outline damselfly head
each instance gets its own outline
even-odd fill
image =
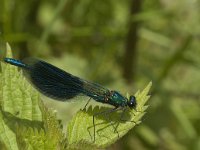
[[[136,99],[136,97],[131,95],[129,99],[128,104],[129,108],[134,109],[135,109],[137,104]]]

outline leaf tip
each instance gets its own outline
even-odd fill
[[[152,81],[150,81],[143,91],[147,94],[147,92],[148,94],[152,86]]]
[[[151,80],[147,86],[148,88],[148,85],[151,89],[152,83],[152,82]]]
[[[6,57],[12,58],[13,57],[11,48],[8,42],[6,44]]]

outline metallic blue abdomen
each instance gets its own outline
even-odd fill
[[[13,65],[21,67],[27,67],[25,66],[27,65],[22,62],[21,61],[10,58],[4,58],[4,61]]]

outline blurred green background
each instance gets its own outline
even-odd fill
[[[200,0],[104,0],[26,0],[0,0],[0,56],[2,59],[5,55],[5,42],[9,42],[13,50],[14,56],[16,58],[22,59],[29,56],[41,58],[73,74],[88,80],[94,81],[112,89],[118,90],[125,94],[127,92],[134,93],[139,89],[143,89],[149,81],[153,81],[153,88],[151,92],[152,97],[149,103],[149,108],[147,114],[143,117],[143,122],[115,144],[107,149],[113,150],[128,149],[138,150],[155,149],[178,150],[196,150],[200,149],[200,53]],[[57,102],[43,97],[45,102],[49,107],[57,110],[59,118],[63,120],[64,125],[67,123],[75,112],[84,106],[85,101],[68,103]]]

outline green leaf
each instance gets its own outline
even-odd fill
[[[0,139],[1,143],[4,143],[5,147],[10,150],[17,150],[18,148],[17,142],[16,139],[16,125],[32,127],[37,127],[41,128],[42,126],[41,122],[42,120],[42,115],[38,104],[39,102],[39,95],[27,82],[21,74],[21,71],[19,74],[17,68],[8,64],[2,63],[1,64],[1,68],[2,72],[0,75]],[[10,46],[7,43],[7,52],[6,57],[8,57],[12,58],[12,54]]]
[[[60,147],[59,148],[59,150],[64,150],[67,144],[66,136],[63,134],[62,125],[57,119],[56,114],[55,112],[51,112],[53,111],[48,109],[44,106],[40,107],[42,108],[43,116],[44,128],[46,135],[47,140],[48,138],[49,143],[53,144],[55,149],[56,148]]]
[[[24,78],[21,74],[22,74],[22,72],[18,73],[17,67],[8,64],[2,63],[1,62],[2,72],[1,77],[2,87],[1,91],[2,101],[1,99],[2,104],[2,106],[1,104],[3,110],[12,114],[20,118],[24,119],[41,121],[42,119],[42,115],[38,104],[39,102],[39,95],[36,91]],[[12,54],[10,46],[7,43],[7,53],[6,57],[8,57],[12,58]]]
[[[8,127],[10,126],[7,126],[1,111],[0,112],[0,140],[2,144],[3,142],[4,146],[5,147],[7,147],[4,149],[14,150],[18,150],[16,139],[14,132]]]
[[[95,113],[102,112],[106,110],[108,110],[108,108],[101,108],[95,107],[93,110],[90,106],[87,111],[85,110],[80,110],[73,118],[68,125],[67,130],[67,136],[69,145],[67,145],[71,148],[75,147],[81,143],[87,143],[91,146],[95,146],[99,148],[104,148],[114,143],[120,138],[123,136],[137,124],[139,124],[141,121],[142,116],[145,114],[145,110],[149,107],[145,105],[147,101],[150,97],[148,94],[152,84],[151,81],[147,86],[142,92],[138,91],[135,95],[137,100],[137,106],[136,110],[130,110],[130,109],[125,113],[126,119],[128,121],[120,121],[121,112],[118,112],[110,114],[106,116],[99,116],[95,117],[95,125],[96,129],[95,134],[95,142],[94,139],[94,133],[93,116]],[[83,147],[81,148],[84,148],[84,144]]]
[[[64,134],[62,132],[62,128],[57,119],[55,113],[54,113],[50,110],[48,110],[42,103],[41,108],[42,108],[44,128],[35,128],[30,126],[28,127],[22,126],[18,126],[17,128],[17,132],[16,132],[19,149],[24,149],[24,148],[28,150],[31,149],[35,150],[46,149],[54,149],[65,150],[66,148],[67,141]]]
[[[22,75],[22,72],[18,72],[17,67],[13,66],[9,64],[1,63],[2,71],[0,75],[1,80],[0,81],[0,128],[0,144],[4,146],[5,148],[10,150],[25,149],[35,149],[57,149],[62,150],[66,149],[66,144],[67,144],[65,136],[62,132],[61,126],[56,117],[55,113],[45,107],[39,97],[39,93],[34,89],[31,86],[24,78]],[[12,54],[10,46],[7,43],[7,53],[6,57],[12,58]]]

